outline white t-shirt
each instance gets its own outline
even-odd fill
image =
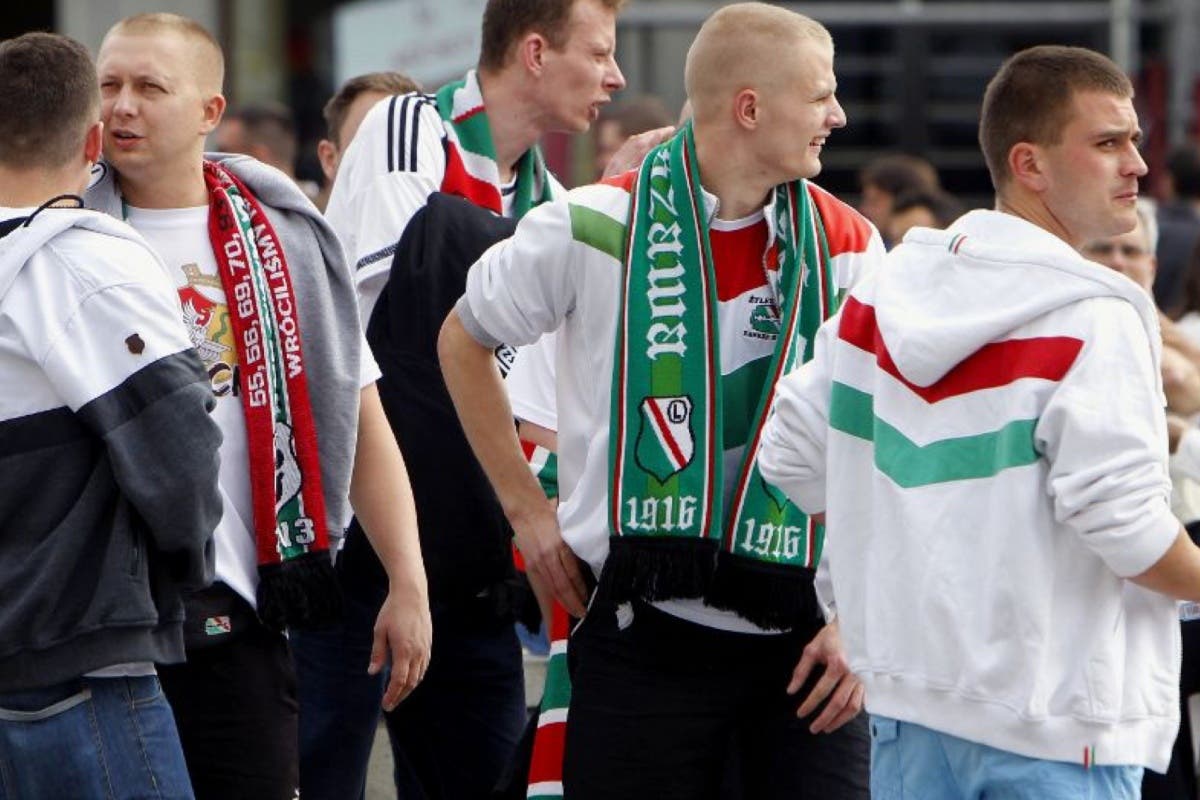
[[[224,507],[221,520],[214,533],[216,556],[216,580],[224,582],[254,606],[258,578],[246,424],[238,387],[238,359],[225,292],[222,286],[208,231],[208,206],[173,209],[152,209],[126,208],[127,220],[160,256],[179,293],[185,326],[211,381],[216,404],[212,417],[221,430],[219,487]]]

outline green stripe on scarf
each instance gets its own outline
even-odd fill
[[[738,369],[732,382],[720,374],[716,279],[691,125],[687,125],[673,138],[651,152],[641,166],[633,192],[625,266],[612,395],[610,465],[610,553],[601,582],[618,603],[634,598],[702,597],[715,606],[734,610],[763,627],[789,627],[814,610],[801,584],[810,582],[821,531],[781,494],[762,479],[756,464],[757,447],[776,380],[810,354],[816,330],[835,305],[834,283],[821,224],[804,182],[778,186],[774,194],[774,229],[780,264],[777,308],[782,328],[767,368]],[[733,389],[756,408],[748,431],[742,431],[746,451],[736,475],[724,475],[724,396]],[[588,232],[598,249],[613,254],[614,233]],[[722,507],[726,481],[735,481],[729,510]],[[757,372],[760,382],[756,388],[744,383]],[[580,229],[595,222],[594,216],[580,218]]]
[[[994,431],[968,436],[951,438],[918,445],[897,429],[874,415],[872,395],[835,381],[832,386],[829,423],[834,429],[874,443],[874,461],[877,468],[903,488],[911,488],[952,481],[991,477],[1005,470],[1035,463],[1039,457],[1034,444],[1034,432],[1038,419],[1015,420]]]

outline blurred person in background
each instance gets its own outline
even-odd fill
[[[402,73],[391,71],[368,73],[354,77],[345,82],[323,107],[323,115],[326,126],[326,136],[317,143],[317,155],[325,180],[316,202],[319,208],[324,210],[343,154],[350,144],[367,112],[380,100],[386,97],[420,91],[419,84]]]
[[[896,197],[910,191],[938,189],[939,185],[937,173],[933,166],[925,159],[905,154],[893,154],[879,157],[870,162],[860,170],[858,177],[861,193],[859,211],[875,224],[885,238],[885,243],[889,248],[897,242],[886,238]]]
[[[245,154],[278,169],[297,184],[309,199],[316,199],[320,188],[311,181],[297,179],[295,170],[298,150],[298,140],[294,116],[290,108],[280,103],[245,104],[227,111],[214,133],[214,149],[219,152]]]
[[[1172,510],[1195,541],[1200,535],[1200,430],[1195,429],[1196,415],[1200,410],[1200,370],[1186,352],[1163,341],[1162,378],[1167,401],[1168,443],[1170,452],[1169,469],[1172,485]],[[1188,699],[1200,691],[1200,614],[1194,604],[1184,604],[1181,610],[1182,659],[1180,688],[1181,724],[1166,774],[1144,772],[1142,787],[1142,800],[1190,800],[1196,796],[1193,748],[1194,735]],[[1081,249],[1083,255],[1128,277],[1149,294],[1155,282],[1158,227],[1154,206],[1148,201],[1139,199],[1137,227],[1127,233],[1085,243]],[[1173,324],[1159,313],[1164,338],[1193,351],[1200,343],[1183,325]]]
[[[893,202],[886,237],[890,242],[899,243],[911,227],[923,227],[937,229],[945,229],[967,210],[958,199],[944,190],[933,188],[908,189],[896,197]]]
[[[664,103],[657,97],[650,95],[641,95],[624,99],[602,109],[594,126],[595,152],[592,180],[599,180],[604,174],[613,156],[629,137],[655,129],[671,126],[672,118]]]
[[[1166,164],[1166,199],[1159,207],[1157,215],[1159,234],[1156,250],[1158,271],[1154,286],[1154,294],[1158,306],[1172,315],[1178,310],[1189,261],[1200,240],[1200,147],[1193,141],[1178,147],[1169,154]]]

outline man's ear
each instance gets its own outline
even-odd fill
[[[226,99],[220,94],[216,94],[209,97],[203,101],[203,115],[200,133],[206,135],[212,132],[220,122],[226,107]]]
[[[1008,156],[1008,169],[1011,179],[1027,189],[1036,193],[1044,192],[1048,186],[1048,177],[1045,172],[1045,162],[1042,148],[1035,144],[1027,142],[1019,142],[1011,147]]]
[[[759,116],[758,99],[756,91],[752,89],[743,89],[736,94],[733,99],[733,111],[736,124],[745,129],[754,129],[758,128]]]
[[[103,140],[103,122],[97,121],[90,125],[85,135],[83,156],[89,164],[93,164],[100,160],[102,154]]]
[[[541,75],[544,67],[546,54],[549,49],[549,42],[540,33],[530,32],[518,44],[518,57],[526,70],[536,75]]]
[[[339,160],[339,154],[338,149],[334,143],[327,139],[322,139],[318,142],[317,149],[317,155],[324,175],[328,184],[332,184],[336,173]]]

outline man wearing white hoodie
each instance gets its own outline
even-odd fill
[[[828,615],[836,614],[852,669],[863,681],[872,722],[872,791],[875,798],[1022,798],[1137,797],[1142,767],[1165,770],[1178,722],[1176,689],[1180,647],[1174,598],[1200,598],[1200,554],[1170,512],[1156,314],[1144,291],[1074,251],[1086,239],[1119,234],[1134,227],[1138,177],[1145,173],[1130,82],[1108,58],[1080,48],[1037,47],[1012,56],[989,85],[983,104],[979,136],[997,193],[996,210],[970,212],[945,232],[914,228],[882,268],[852,292],[840,312],[819,332],[814,360],[782,381],[760,458],[763,474],[808,513],[827,515],[826,582],[818,580]]]
[[[0,797],[192,798],[177,727],[154,665],[185,660],[182,593],[203,588],[214,577],[213,531],[222,513],[215,471],[222,434],[207,414],[214,404],[205,371],[180,323],[178,302],[156,256],[131,227],[80,206],[91,166],[100,156],[103,129],[95,68],[83,44],[56,34],[31,33],[0,43],[0,130],[0,593]]]

